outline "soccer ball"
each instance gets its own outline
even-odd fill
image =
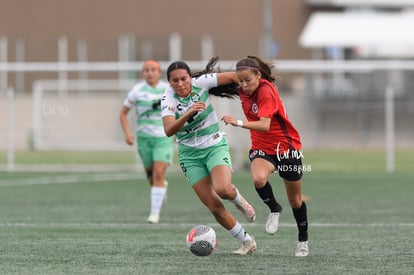
[[[187,246],[192,253],[197,256],[207,256],[211,254],[217,246],[218,241],[214,229],[207,225],[197,225],[190,230],[186,236],[186,240]]]

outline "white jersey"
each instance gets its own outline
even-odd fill
[[[172,88],[168,87],[161,102],[162,117],[173,116],[177,119],[187,112],[195,102],[204,102],[206,105],[206,110],[199,112],[194,116],[186,121],[184,125],[176,134],[176,139],[179,145],[179,148],[184,149],[187,147],[196,148],[208,148],[220,142],[223,138],[223,134],[219,128],[219,121],[212,105],[208,91],[210,88],[217,87],[217,74],[215,73],[203,75],[197,78],[192,78],[192,88],[190,94],[184,98],[178,97]]]
[[[124,105],[129,108],[135,107],[137,117],[136,128],[137,136],[142,137],[166,137],[163,127],[161,112],[160,102],[165,90],[169,85],[167,82],[160,80],[157,86],[155,87],[150,86],[146,81],[141,82],[135,85],[129,92],[127,97],[124,102]]]

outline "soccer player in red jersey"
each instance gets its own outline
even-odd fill
[[[282,208],[275,198],[271,185],[268,180],[270,174],[277,172],[284,182],[288,199],[298,228],[298,242],[294,256],[307,256],[309,252],[308,245],[308,228],[307,209],[301,193],[302,178],[303,172],[302,161],[301,142],[299,134],[289,119],[277,89],[273,83],[275,79],[271,70],[273,66],[254,56],[249,56],[238,61],[236,67],[236,71],[240,84],[238,91],[243,111],[248,121],[237,120],[230,115],[223,116],[224,124],[249,129],[251,138],[251,148],[249,154],[252,178],[256,190],[263,202],[269,207],[270,211],[266,224],[266,232],[271,235],[276,233]]]

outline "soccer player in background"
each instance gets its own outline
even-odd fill
[[[307,256],[309,252],[308,245],[308,228],[307,209],[301,193],[303,169],[302,164],[301,142],[299,134],[289,119],[277,89],[273,83],[275,79],[271,72],[272,66],[266,63],[256,56],[249,56],[238,61],[236,65],[236,71],[240,84],[238,91],[243,111],[248,121],[237,120],[230,115],[223,116],[224,123],[250,130],[251,148],[249,154],[251,175],[256,191],[265,204],[269,207],[270,211],[265,228],[266,232],[271,235],[278,230],[279,217],[282,210],[281,205],[277,202],[268,179],[271,173],[278,172],[283,179],[287,195],[298,229],[298,241],[295,252],[295,256]]]
[[[162,124],[160,102],[168,83],[160,79],[162,74],[160,64],[152,60],[148,60],[143,64],[142,73],[143,81],[136,84],[129,92],[120,113],[120,121],[125,136],[125,140],[128,145],[133,145],[136,138],[138,154],[143,162],[147,178],[151,186],[151,207],[150,214],[147,221],[154,224],[159,222],[161,209],[166,199],[166,195],[168,182],[165,179],[167,167],[171,164],[173,155],[173,139],[166,136]],[[136,137],[131,132],[128,125],[127,114],[133,106],[135,108],[137,120],[136,125]]]
[[[225,137],[219,128],[219,121],[210,100],[210,94],[220,95],[222,85],[230,85],[238,82],[236,72],[211,73],[218,58],[212,58],[204,71],[192,75],[188,66],[185,62],[179,61],[171,63],[167,70],[167,78],[170,84],[161,103],[162,107],[162,117],[165,131],[168,136],[175,135],[178,143],[179,163],[188,181],[200,200],[210,211],[214,216],[217,222],[230,232],[232,236],[241,242],[240,248],[234,251],[233,254],[245,255],[256,251],[256,243],[253,236],[249,234],[230,212],[224,206],[222,199],[230,200],[241,212],[248,222],[255,222],[255,212],[253,208],[243,197],[231,182],[232,166],[227,141]]]

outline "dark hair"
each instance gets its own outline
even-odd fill
[[[174,70],[179,69],[185,69],[192,78],[196,78],[209,73],[220,72],[220,69],[215,70],[216,64],[220,57],[216,56],[210,59],[206,66],[204,70],[195,73],[191,73],[189,66],[185,62],[181,61],[177,61],[170,64],[167,70],[167,80],[169,81],[170,77],[170,73]],[[232,83],[230,84],[222,85],[209,89],[209,94],[216,96],[230,98],[232,99],[238,96],[238,89],[239,85],[236,83]]]
[[[191,72],[189,67],[185,62],[181,61],[177,61],[172,63],[171,63],[167,69],[167,79],[169,82],[170,78],[170,73],[175,70],[178,69],[183,69],[187,71],[190,76],[191,76]]]
[[[260,59],[259,57],[255,56],[248,56],[246,57],[241,59],[237,62],[236,67],[236,71],[245,70],[247,69],[252,71],[252,72],[256,74],[260,71],[260,74],[261,72],[263,78],[271,82],[274,82],[276,78],[272,74],[272,68],[274,67],[271,63],[267,63]]]

